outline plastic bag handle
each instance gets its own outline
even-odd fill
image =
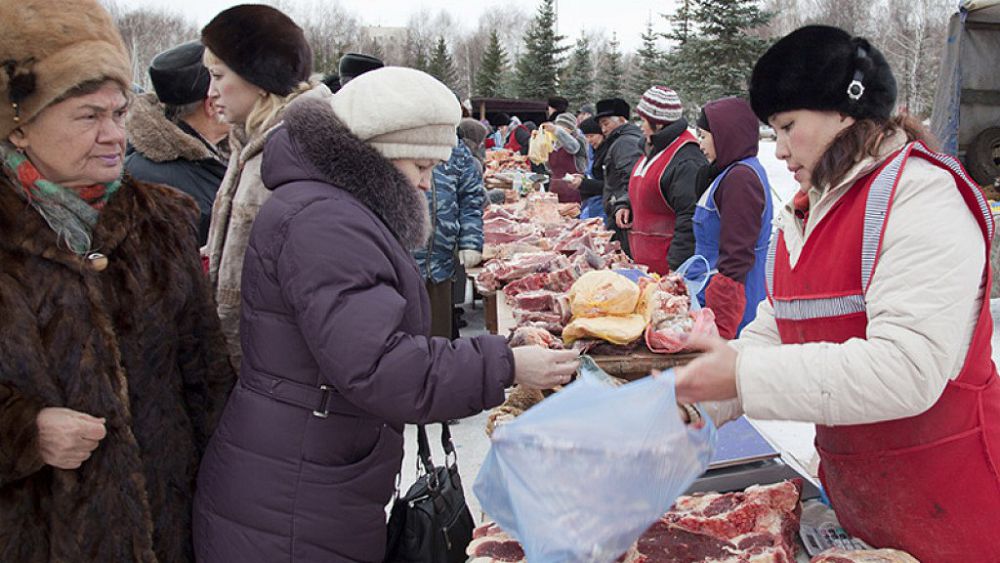
[[[716,271],[711,268],[711,265],[707,258],[699,254],[692,256],[679,266],[674,273],[681,275],[686,282],[691,282],[688,286],[692,298],[696,298],[697,296],[708,283],[711,277]],[[699,260],[703,262],[705,266],[705,271],[700,280],[691,279],[687,277],[687,273],[691,266]]]

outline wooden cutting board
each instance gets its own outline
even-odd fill
[[[638,350],[628,355],[622,356],[591,356],[602,369],[610,375],[631,381],[647,376],[653,371],[659,371],[686,364],[698,357],[701,353],[658,354],[645,350]]]

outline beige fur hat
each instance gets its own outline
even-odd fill
[[[424,72],[402,67],[386,67],[365,73],[352,80],[333,96],[331,104],[336,115],[355,135],[375,148],[388,159],[400,159],[405,158],[447,160],[458,141],[456,128],[461,118],[461,110],[457,98],[444,84]]]
[[[29,121],[47,106],[73,88],[85,82],[106,78],[115,80],[128,90],[132,81],[130,60],[122,40],[109,14],[96,0],[3,0],[0,4],[0,131],[4,140],[18,125]]]

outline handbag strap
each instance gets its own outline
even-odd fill
[[[419,461],[422,465],[426,474],[433,474],[435,467],[431,455],[430,447],[425,425],[417,425],[418,455]],[[445,453],[445,465],[451,467],[457,464],[457,454],[452,439],[449,426],[446,421],[441,424],[441,442],[442,448]]]

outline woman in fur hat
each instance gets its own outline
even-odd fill
[[[0,560],[7,562],[88,561],[193,561],[190,525],[196,468],[234,379],[198,255],[196,232],[198,210],[192,199],[166,186],[144,184],[122,175],[131,66],[123,43],[106,11],[94,0],[0,2],[0,144],[0,510]]]
[[[326,85],[307,83],[312,67],[312,52],[300,27],[281,11],[266,5],[249,4],[235,6],[220,13],[202,29],[201,39],[206,48],[205,61],[211,76],[209,95],[223,118],[233,126],[229,167],[216,196],[206,249],[209,262],[209,273],[233,365],[239,368],[242,356],[239,330],[242,265],[252,224],[261,206],[270,194],[261,181],[260,168],[264,144],[271,131],[280,123],[284,109],[290,101],[302,95],[323,99],[332,96]]]
[[[767,298],[738,340],[727,344],[719,338],[702,341],[707,353],[678,373],[678,399],[686,401],[725,401],[708,405],[717,423],[743,412],[754,418],[815,422],[821,481],[845,530],[874,546],[902,549],[924,562],[1000,561],[1000,396],[997,371],[991,359],[992,318],[990,313],[988,257],[994,226],[985,198],[955,158],[934,152],[920,124],[908,116],[892,116],[897,86],[885,57],[872,44],[836,28],[809,25],[781,39],[756,62],[749,92],[754,113],[777,131],[776,151],[800,184],[800,190],[779,214],[766,268]]]
[[[430,189],[432,169],[451,154],[461,110],[448,88],[428,75],[412,69],[386,67],[353,79],[329,102],[299,99],[285,111],[284,125],[269,136],[261,166],[263,183],[274,193],[261,210],[250,240],[244,274],[243,306],[245,355],[238,382],[200,472],[195,524],[196,548],[201,561],[381,562],[386,542],[385,511],[403,457],[403,425],[463,418],[502,403],[505,388],[516,382],[531,388],[548,388],[567,381],[576,368],[576,352],[527,347],[511,350],[501,335],[458,339],[430,338],[430,309],[423,278],[407,250],[425,245],[429,234],[429,214],[424,192]]]

